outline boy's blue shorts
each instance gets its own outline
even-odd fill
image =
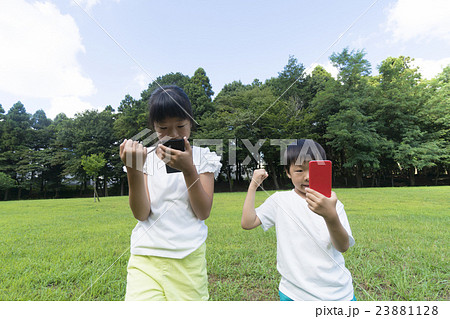
[[[294,300],[290,298],[284,294],[280,291],[279,290],[280,301],[292,301]],[[357,301],[356,297],[354,296],[352,300],[349,301]]]

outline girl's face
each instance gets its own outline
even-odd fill
[[[186,119],[169,117],[159,122],[154,122],[154,126],[155,130],[158,134],[158,138],[161,139],[166,136],[168,136],[172,139],[183,139],[184,136],[189,139],[191,130],[191,123],[189,119]]]
[[[288,177],[290,178],[295,188],[295,192],[303,198],[306,198],[306,187],[309,187],[309,166],[308,162],[305,161],[302,165],[298,165],[292,164],[289,169],[289,172],[287,172]]]

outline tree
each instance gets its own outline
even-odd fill
[[[215,105],[221,99],[223,95],[224,96],[229,96],[237,94],[240,91],[246,90],[250,88],[250,86],[248,85],[244,85],[240,80],[238,81],[234,81],[230,83],[224,85],[222,89],[218,94],[214,100]]]
[[[385,154],[390,163],[387,164],[393,168],[399,165],[402,171],[407,173],[411,186],[415,185],[415,171],[427,167],[433,166],[435,161],[439,159],[439,152],[435,152],[436,148],[435,142],[430,134],[426,130],[420,117],[421,111],[426,101],[427,96],[424,92],[425,85],[420,82],[420,74],[417,68],[411,68],[411,58],[401,56],[397,58],[389,57],[382,62],[379,67],[379,95],[377,98],[380,102],[378,108],[374,113],[377,120],[378,126],[377,131],[388,140],[393,141],[393,152],[390,154]],[[424,160],[420,160],[417,156],[421,157]]]
[[[0,172],[0,190],[5,191],[4,200],[7,200],[7,191],[15,186],[15,180],[13,179],[8,175],[2,172]]]
[[[77,113],[74,119],[63,120],[59,125],[58,136],[58,141],[65,150],[67,157],[63,174],[72,176],[82,183],[81,193],[85,190],[87,181],[85,171],[82,166],[81,159],[83,155],[104,153],[108,161],[108,170],[103,170],[105,196],[107,193],[107,179],[118,172],[112,173],[113,168],[118,169],[115,164],[119,159],[117,155],[119,150],[119,144],[115,136],[113,126],[115,116],[108,109],[101,112],[94,110],[88,110],[81,113]]]
[[[232,140],[232,145],[235,149],[236,154],[235,158],[236,162],[229,162],[230,151],[228,143],[226,143],[223,159],[223,169],[227,175],[231,192],[233,188],[232,174],[235,174],[237,182],[241,181],[241,175],[250,175],[248,169],[255,168],[264,161],[267,166],[276,188],[279,188],[279,177],[282,170],[279,166],[279,150],[269,144],[269,139],[275,139],[286,138],[285,125],[291,121],[290,111],[285,101],[276,101],[277,97],[273,93],[272,89],[265,85],[250,85],[246,86],[239,82],[234,82],[224,86],[225,90],[220,93],[215,100],[216,110],[213,116],[202,122],[200,131],[203,135],[195,134],[204,138],[221,138],[227,141]],[[258,164],[242,142],[247,139],[254,147],[261,139],[266,141],[259,149],[259,154],[252,154],[256,156],[261,156],[261,160]],[[251,160],[248,164],[244,162],[248,155]]]
[[[423,109],[419,112],[419,117],[422,121],[422,126],[430,135],[428,139],[433,140],[436,144],[437,150],[435,150],[433,161],[436,165],[435,178],[435,184],[437,184],[441,172],[446,171],[450,171],[450,115],[449,111],[450,107],[450,65],[442,69],[444,70],[428,83],[428,97]]]
[[[369,115],[374,103],[375,89],[368,77],[371,67],[369,62],[364,58],[366,53],[362,50],[350,51],[346,48],[340,53],[334,53],[329,57],[333,64],[339,70],[337,82],[319,68],[312,78],[317,81],[317,93],[312,100],[310,108],[305,111],[305,126],[311,127],[310,136],[325,147],[328,157],[333,158],[336,173],[344,175],[353,174],[356,178],[356,187],[362,187],[364,174],[372,174],[379,166],[379,159],[383,143],[381,143],[375,127],[374,118]],[[310,85],[315,83],[310,79]]]
[[[148,85],[148,88],[141,93],[141,100],[147,105],[149,99],[154,90],[162,86],[167,85],[176,85],[183,89],[188,84],[190,80],[189,76],[183,74],[179,72],[175,73],[170,73],[159,77]]]
[[[288,62],[283,71],[278,73],[278,77],[269,79],[264,83],[268,86],[273,90],[275,96],[281,98],[286,101],[290,101],[298,109],[302,109],[305,105],[305,69],[302,63],[299,63],[297,59],[293,56],[289,56]]]
[[[17,182],[18,194],[18,199],[20,199],[22,190],[30,177],[28,167],[29,163],[26,158],[29,153],[28,151],[30,147],[32,139],[31,130],[30,114],[26,112],[24,105],[19,101],[12,106],[4,118],[2,137],[0,143],[2,152],[0,155],[0,171],[1,171],[7,174]]]
[[[368,60],[364,58],[366,54],[364,50],[356,50],[349,51],[349,48],[344,48],[341,53],[334,53],[329,57],[334,67],[338,68],[339,71],[338,76],[338,80],[345,86],[351,89],[358,85],[359,81],[364,77],[370,75],[371,69],[371,65]]]
[[[130,138],[135,135],[142,130],[147,127],[147,112],[144,107],[144,103],[140,100],[136,100],[132,97],[130,95],[126,95],[124,99],[120,102],[120,106],[118,108],[118,113],[115,120],[113,124],[114,132],[115,137],[119,140]]]
[[[38,184],[40,176],[41,188],[42,190],[42,183],[47,182],[43,180],[44,172],[51,166],[52,156],[49,156],[49,152],[54,136],[54,132],[51,126],[52,120],[48,118],[43,110],[38,110],[32,115],[30,120],[31,124],[31,142],[29,146],[30,147],[25,157],[23,170],[29,173],[30,177],[28,181],[29,191],[29,197],[33,197],[33,189]]]
[[[214,93],[211,86],[210,81],[203,68],[198,68],[185,86],[184,89],[190,100],[193,110],[194,119],[199,122],[203,116],[208,116],[214,112],[214,106],[212,102],[212,97]]]
[[[332,77],[330,73],[325,70],[320,64],[314,68],[310,75],[305,76],[304,98],[304,102],[303,109],[307,109],[310,105],[310,104],[313,99],[320,91],[324,91],[326,87],[329,82],[335,82],[334,78]]]
[[[87,175],[92,177],[94,182],[94,202],[96,201],[96,197],[100,202],[100,199],[97,192],[96,182],[99,175],[100,170],[105,166],[106,162],[104,158],[104,153],[99,153],[101,154],[92,154],[89,156],[83,155],[81,159],[82,166],[85,171]]]
[[[375,125],[372,121],[371,117],[362,114],[358,107],[356,106],[351,108],[342,110],[336,114],[330,117],[327,130],[326,138],[329,139],[328,143],[335,151],[340,152],[344,156],[345,160],[343,167],[351,169],[355,169],[357,187],[363,187],[363,170],[373,171],[379,168],[379,160],[382,140],[375,130]]]
[[[5,110],[3,108],[1,104],[0,105],[0,122],[3,122],[5,118],[5,114],[4,116]]]
[[[49,125],[48,129],[50,132],[51,137],[47,148],[41,150],[42,165],[44,165],[41,178],[40,191],[46,199],[48,191],[54,191],[54,198],[58,198],[60,189],[63,185],[63,180],[66,176],[64,173],[64,169],[66,165],[73,156],[73,152],[71,148],[65,147],[63,142],[65,138],[69,139],[73,136],[70,131],[64,131],[65,127],[69,127],[67,123],[72,123],[73,120],[68,118],[64,113],[60,113],[55,118],[53,122]]]

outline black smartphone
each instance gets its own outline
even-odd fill
[[[165,146],[173,149],[181,151],[185,151],[185,144],[184,139],[171,139],[173,140],[169,140],[162,144]],[[168,174],[172,173],[181,172],[180,170],[173,168],[166,164],[166,171]]]

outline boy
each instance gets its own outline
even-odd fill
[[[280,300],[342,300],[346,301],[355,300],[354,295],[351,275],[345,267],[345,263],[342,253],[355,244],[343,205],[337,198],[333,191],[330,199],[309,188],[309,160],[326,160],[325,152],[319,144],[311,140],[299,140],[288,146],[285,157],[286,161],[285,169],[294,186],[292,191],[277,192],[269,197],[262,205],[255,209],[255,193],[258,187],[268,175],[264,169],[255,170],[248,191],[244,204],[241,225],[244,229],[249,230],[261,225],[264,231],[275,225],[277,240],[277,268],[282,277],[279,287]]]

